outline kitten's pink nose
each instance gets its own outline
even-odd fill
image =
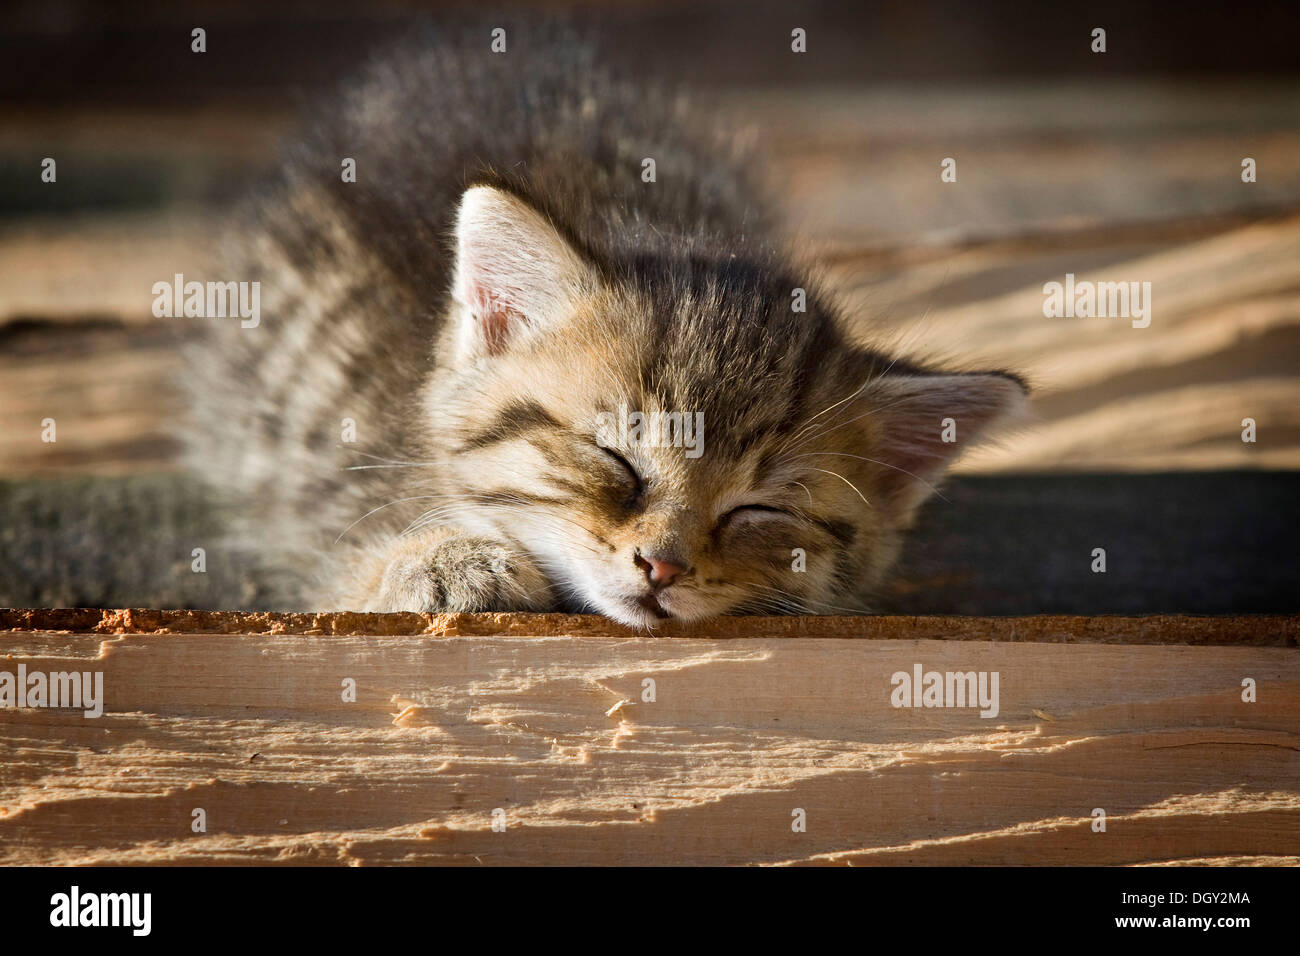
[[[638,553],[633,556],[638,568],[644,570],[651,585],[657,588],[665,587],[669,585],[686,570],[684,566],[672,560],[651,556],[644,556]]]

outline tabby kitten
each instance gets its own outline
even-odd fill
[[[236,515],[236,539],[256,552],[260,588],[248,603],[271,607],[383,611],[590,610],[638,627],[723,614],[862,611],[899,550],[903,534],[949,461],[992,424],[1022,404],[1025,386],[1010,373],[943,372],[851,343],[845,318],[782,246],[732,143],[675,96],[619,76],[563,30],[520,29],[503,55],[490,52],[487,32],[422,38],[382,57],[286,162],[279,181],[254,200],[252,218],[235,233],[230,277],[262,282],[262,319],[255,329],[215,320],[190,354],[196,420],[190,436],[193,465],[225,493]],[[959,442],[942,440],[944,418],[955,419]],[[340,167],[355,159],[356,182],[343,182]],[[655,159],[655,182],[642,179],[645,158]],[[637,412],[663,427],[636,429]]]

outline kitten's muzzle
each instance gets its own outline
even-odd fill
[[[638,549],[633,556],[634,564],[645,573],[648,583],[657,591],[672,584],[678,577],[688,573],[687,563],[676,556],[642,555]]]

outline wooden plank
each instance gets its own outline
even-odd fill
[[[1134,864],[1160,862],[1295,863],[1300,860],[1300,657],[1294,649],[1297,618],[1193,619],[961,619],[738,619],[730,624],[766,637],[638,637],[594,619],[551,616],[231,616],[122,612],[58,612],[67,630],[11,630],[0,636],[1,672],[100,671],[106,712],[96,719],[71,710],[0,709],[0,863],[534,864],[539,863]],[[975,708],[892,707],[892,674],[924,670],[998,673],[997,715],[983,718]],[[1150,640],[1154,631],[1180,628],[1194,639],[1217,625],[1219,640],[1268,633],[1279,646],[1113,645],[1096,634]],[[206,811],[207,832],[191,832],[194,809]],[[1257,701],[1242,701],[1243,679],[1256,681]],[[205,633],[167,629],[186,620],[207,626]],[[1106,832],[1093,832],[1094,809],[1106,811]],[[356,703],[343,702],[341,687],[356,681]],[[6,612],[0,627],[38,619]],[[807,815],[804,833],[791,829],[798,810]],[[932,640],[945,627],[964,640]],[[1023,644],[1024,629],[1050,642]]]

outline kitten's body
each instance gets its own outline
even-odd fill
[[[555,31],[519,31],[504,54],[491,53],[486,32],[416,44],[384,59],[338,108],[339,117],[297,150],[281,182],[258,202],[259,218],[237,243],[233,278],[262,282],[262,321],[252,330],[227,322],[196,350],[194,465],[233,499],[243,540],[260,543],[264,603],[274,606],[412,610],[586,607],[640,625],[668,615],[693,619],[730,611],[859,609],[888,566],[926,486],[956,449],[939,442],[940,418],[962,419],[966,440],[1019,399],[1021,386],[1007,375],[939,376],[846,343],[840,318],[775,244],[760,201],[725,140],[662,92],[615,78],[581,45]],[[697,414],[705,424],[703,455],[687,459],[682,448],[595,446],[596,420],[620,408]],[[356,183],[340,181],[343,158],[356,159]],[[807,290],[807,311],[791,309],[796,287]],[[656,162],[656,182],[642,181],[643,159]],[[355,421],[356,443],[342,440],[346,418]]]

